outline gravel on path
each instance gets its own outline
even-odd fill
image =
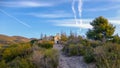
[[[93,64],[86,64],[83,59],[83,56],[73,56],[69,57],[64,55],[61,50],[62,50],[63,46],[62,48],[62,45],[60,45],[56,44],[55,46],[54,44],[54,48],[58,50],[60,54],[59,63],[59,64],[58,68],[95,68],[95,65]]]

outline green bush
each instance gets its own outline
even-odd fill
[[[11,61],[18,56],[20,57],[24,57],[32,53],[32,50],[30,48],[32,47],[28,44],[19,44],[16,46],[10,45],[12,46],[5,49],[4,50],[2,54],[2,58],[8,62]]]
[[[86,47],[85,54],[84,55],[84,59],[86,63],[91,63],[95,61],[93,52],[94,52],[92,48],[90,47]]]
[[[85,46],[90,46],[90,41],[86,39],[82,40],[81,39],[81,44],[83,44]]]
[[[4,60],[0,61],[0,68],[7,68],[8,67]]]
[[[30,44],[33,45],[37,42],[39,41],[36,39],[34,39],[30,41]]]
[[[73,44],[69,44],[71,45],[65,45],[63,49],[63,52],[69,56],[79,56],[84,54],[85,50],[83,45],[81,44],[75,44],[77,45]]]
[[[119,35],[116,35],[112,37],[114,38],[110,41],[114,42],[112,43],[116,43],[120,44],[120,39]]]
[[[84,40],[81,40],[81,45],[82,43],[85,47],[88,46],[93,47],[94,48],[98,46],[101,46],[103,44],[99,41],[90,40],[86,39],[82,39]]]
[[[120,68],[120,45],[111,43],[107,43],[102,46],[100,46],[96,48],[95,49],[94,51],[96,55],[95,57],[97,66],[99,68]]]
[[[59,61],[59,54],[57,50],[53,49],[52,50],[53,45],[53,41],[49,41],[41,40],[43,41],[39,43],[39,42],[40,41],[35,42],[35,44],[34,46],[30,46],[32,45],[29,43],[24,43],[12,44],[8,46],[10,47],[2,48],[0,50],[0,68],[57,68]],[[32,42],[30,43],[34,43],[34,41]],[[38,44],[40,45],[36,45],[37,44],[40,43]]]
[[[43,51],[35,51],[32,57],[33,64],[34,63],[37,67],[38,68],[57,68],[59,61],[59,54],[57,50],[53,49],[47,49]]]
[[[8,67],[11,68],[34,68],[36,67],[32,64],[34,63],[32,63],[28,60],[24,58],[17,57],[17,58],[12,61],[13,62],[8,63]]]
[[[52,41],[43,41],[39,43],[38,42],[38,46],[44,48],[48,48],[46,49],[51,48],[52,48],[54,44],[54,42]]]
[[[46,60],[46,68],[57,68],[59,61],[59,54],[57,50],[53,49],[48,49],[47,51],[46,49],[44,56],[44,60]]]

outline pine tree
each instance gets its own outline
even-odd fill
[[[110,40],[111,39],[113,34],[114,34],[115,28],[112,24],[109,23],[107,19],[101,16],[97,18],[90,23],[93,27],[93,29],[89,29],[86,35],[87,35],[87,38],[94,40],[98,40],[103,41]]]

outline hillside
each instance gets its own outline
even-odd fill
[[[29,39],[24,37],[18,36],[9,36],[0,34],[0,44],[4,44],[2,45],[7,44],[14,43],[25,42],[29,42],[31,40]]]

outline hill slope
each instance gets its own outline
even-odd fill
[[[0,34],[0,44],[5,44],[16,43],[25,42],[29,42],[31,40],[29,39],[24,37],[18,36],[9,36]]]

